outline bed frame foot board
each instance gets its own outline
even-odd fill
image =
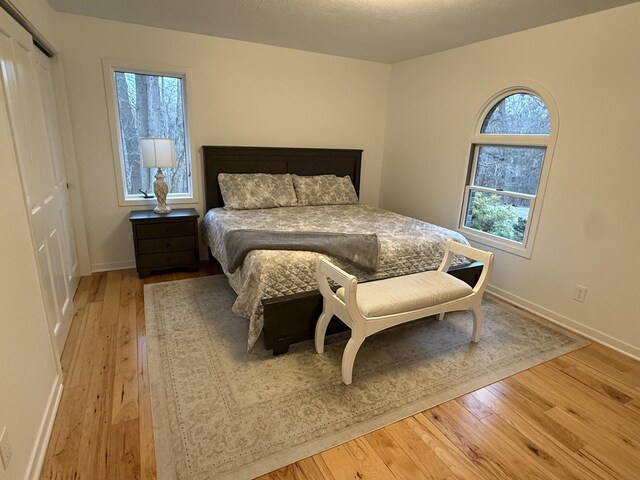
[[[469,265],[449,267],[448,273],[457,278],[463,281],[474,288],[479,279],[482,271],[483,265],[481,262],[474,262]]]
[[[321,294],[317,291],[294,294],[262,300],[264,315],[264,325],[263,329],[265,348],[273,351],[274,355],[286,354],[291,344],[314,339],[315,325],[322,311],[323,300]],[[449,270],[450,274],[464,281],[471,286],[475,286],[482,270],[482,263],[476,262],[463,267],[453,267]],[[327,330],[327,335],[348,330],[347,326],[336,317],[332,317]]]
[[[322,311],[322,297],[318,291],[313,291],[288,295],[281,297],[262,300],[264,315],[264,325],[263,329],[265,348],[269,350],[273,349],[274,356],[288,352],[289,345],[314,338],[315,324]],[[335,318],[330,321],[327,333],[331,334],[347,330],[346,324]]]

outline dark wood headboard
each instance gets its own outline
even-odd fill
[[[222,146],[203,146],[204,173],[205,187],[205,204],[206,210],[224,205],[218,183],[218,173],[289,173],[303,176],[309,175],[334,174],[338,176],[349,175],[354,184],[355,190],[359,195],[362,150],[348,149],[300,148]]]

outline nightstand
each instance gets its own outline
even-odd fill
[[[183,268],[196,272],[199,268],[199,243],[197,219],[199,215],[195,209],[176,209],[166,214],[158,214],[151,210],[131,211],[129,218],[132,224],[136,263],[136,268],[140,278],[147,278],[152,271]]]

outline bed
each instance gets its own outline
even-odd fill
[[[239,229],[302,230],[354,233],[364,229],[378,233],[380,249],[378,270],[369,271],[338,258],[333,258],[340,266],[364,281],[417,272],[436,268],[442,256],[442,244],[447,237],[466,242],[460,234],[437,226],[365,205],[294,206],[253,210],[224,210],[218,178],[219,173],[289,173],[303,176],[327,174],[350,177],[357,193],[360,185],[361,150],[255,147],[233,147],[203,146],[206,210],[203,225],[204,236],[211,255],[219,261],[238,297],[234,306],[235,312],[249,319],[248,349],[252,348],[260,333],[264,333],[265,348],[273,350],[274,355],[285,353],[291,344],[312,338],[316,321],[322,308],[322,298],[317,290],[314,274],[316,253],[301,251],[260,250],[250,252],[234,273],[230,271],[223,243],[225,233]],[[477,280],[482,265],[472,264],[455,267],[454,274],[471,285]],[[336,319],[330,323],[329,333],[344,329],[343,323]],[[422,241],[428,236],[434,240]]]

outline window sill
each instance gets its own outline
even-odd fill
[[[131,197],[126,199],[119,199],[119,205],[123,207],[138,206],[154,207],[157,203],[157,199],[154,197],[150,198],[136,197]],[[198,203],[198,201],[194,196],[190,195],[188,196],[175,196],[167,198],[167,205],[172,206],[172,205],[187,204],[193,205]]]
[[[520,244],[495,236],[487,234],[483,234],[482,232],[464,227],[458,227],[457,231],[464,235],[467,240],[471,241],[490,247],[525,258],[530,259],[532,255],[532,245],[529,241],[529,245]]]

